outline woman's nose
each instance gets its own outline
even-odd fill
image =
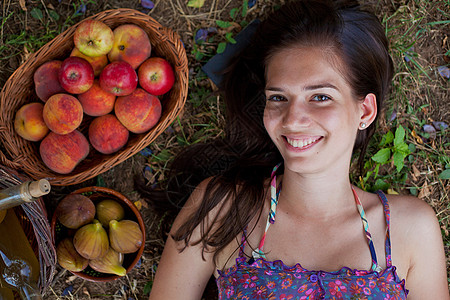
[[[308,127],[311,123],[311,118],[309,109],[303,104],[296,101],[292,101],[285,112],[283,120],[283,128],[289,128],[293,129],[297,128]]]

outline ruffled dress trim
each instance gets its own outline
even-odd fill
[[[401,285],[405,294],[407,295],[409,291],[405,288],[405,279],[400,279],[397,273],[397,269],[395,266],[391,266],[379,272],[377,271],[352,269],[347,267],[343,267],[339,270],[334,272],[310,270],[303,268],[299,262],[292,266],[285,265],[281,260],[269,261],[263,258],[255,259],[251,264],[247,264],[246,257],[238,257],[236,260],[236,264],[229,268],[224,270],[217,270],[219,275],[215,282],[217,282],[222,278],[226,278],[235,274],[239,269],[243,270],[252,268],[265,269],[269,269],[277,271],[282,271],[291,273],[314,274],[320,273],[326,275],[323,277],[331,277],[331,279],[336,279],[340,277],[356,276],[356,277],[373,275],[376,278],[384,277],[389,274],[392,274],[395,283]]]

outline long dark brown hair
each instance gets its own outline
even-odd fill
[[[156,191],[142,191],[161,210],[177,212],[197,185],[206,178],[211,177],[199,209],[173,234],[172,238],[177,241],[184,241],[185,246],[201,243],[204,251],[214,251],[214,257],[240,233],[255,216],[260,216],[264,205],[266,188],[263,183],[269,177],[272,167],[282,161],[282,157],[269,137],[263,125],[265,74],[266,61],[279,50],[294,46],[327,47],[332,49],[334,54],[344,62],[343,74],[351,86],[356,99],[362,99],[369,93],[375,94],[379,110],[388,91],[392,77],[392,61],[388,53],[388,43],[379,20],[371,13],[364,11],[355,1],[309,0],[291,2],[283,6],[261,23],[251,42],[233,61],[224,77],[223,90],[226,106],[226,137],[207,144],[190,146],[178,155],[172,164],[171,177],[163,192],[156,196]],[[375,130],[376,120],[365,130],[359,131],[353,150],[359,150],[361,163],[369,141]],[[214,207],[227,204],[226,213],[207,224],[214,224],[219,226],[206,225],[205,219]],[[191,240],[192,233],[199,225],[201,229],[201,240]]]

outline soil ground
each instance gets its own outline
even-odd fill
[[[83,18],[107,9],[122,8],[133,8],[148,14],[164,26],[172,29],[179,34],[185,46],[189,61],[190,74],[196,86],[202,86],[211,91],[216,88],[207,80],[195,80],[199,67],[204,62],[196,60],[194,56],[194,34],[197,29],[216,26],[215,20],[230,21],[230,9],[242,6],[243,0],[208,0],[202,8],[187,7],[187,0],[156,0],[154,9],[145,9],[139,0],[89,0],[81,1],[61,0],[57,1],[39,0],[15,1],[3,0],[1,12],[4,20],[6,15],[13,14],[1,28],[1,46],[9,47],[9,58],[1,61],[0,76],[0,87],[2,87],[10,75],[23,63],[30,51],[23,46],[5,45],[6,36],[19,33],[25,30],[30,34],[42,35],[45,26],[29,14],[34,7],[52,9],[62,18],[48,28],[58,28],[78,8],[85,4],[87,9],[82,16],[73,19],[76,23]],[[51,216],[57,202],[65,195],[80,187],[102,184],[118,191],[135,201],[141,201],[142,206],[141,212],[145,221],[147,233],[145,250],[140,263],[125,277],[113,282],[101,283],[85,281],[58,267],[51,288],[44,294],[44,299],[145,299],[149,297],[144,291],[153,278],[164,243],[161,227],[164,219],[155,218],[155,214],[135,188],[135,178],[149,179],[144,172],[144,168],[149,164],[149,158],[141,154],[136,154],[119,165],[104,173],[98,178],[92,179],[76,186],[56,187],[46,199],[47,210]],[[433,120],[448,122],[450,109],[448,90],[449,82],[435,74],[430,78],[416,83],[417,88],[406,95],[414,112],[403,117],[404,119],[415,118],[429,122]],[[414,163],[420,175],[413,184],[421,191],[426,188],[423,199],[432,204],[436,211],[444,217],[442,224],[444,237],[448,237],[448,196],[449,188],[445,181],[438,182],[435,175],[429,175],[429,164],[425,161]],[[435,30],[431,30],[414,45],[414,52],[418,54],[418,61],[431,66],[445,65],[445,52],[449,50],[448,26]],[[379,16],[393,16],[403,9],[409,11],[406,15],[414,19],[414,14],[420,10],[421,1],[366,1]],[[247,21],[260,17],[286,1],[280,0],[259,0],[246,16]],[[422,17],[431,22],[445,20],[445,15],[441,17],[438,8],[449,11],[449,6],[441,1],[426,2],[430,11]],[[173,137],[173,132],[164,132],[150,147],[157,154],[161,149],[161,145],[170,145],[170,141]],[[190,120],[199,114],[194,104],[188,101],[181,119]],[[215,299],[213,286],[204,295],[204,299]],[[402,113],[407,111],[403,103],[396,106],[399,119]],[[442,142],[443,151],[448,157],[448,135]],[[218,124],[221,124],[220,110],[216,108]],[[400,81],[402,75],[398,74],[394,80]],[[400,62],[404,57],[396,57],[396,63]],[[387,21],[392,28],[398,25]],[[181,149],[175,147],[174,153]],[[71,286],[71,293],[66,293]],[[189,95],[188,100],[194,99]]]

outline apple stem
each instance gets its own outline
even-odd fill
[[[153,73],[150,77],[151,81],[156,81],[158,78],[158,74],[157,73]]]

